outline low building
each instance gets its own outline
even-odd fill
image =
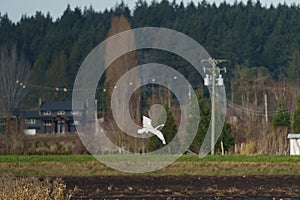
[[[290,155],[300,155],[300,134],[288,134],[288,138],[290,141]]]
[[[25,130],[24,130],[26,135],[35,135],[38,133],[40,133],[41,127],[41,121],[39,113],[39,111],[15,111],[14,113],[13,111],[12,117],[22,119],[24,120]]]
[[[24,131],[26,135],[33,135],[43,133],[48,133],[59,134],[69,132],[76,132],[76,127],[80,122],[78,119],[84,118],[87,111],[86,104],[81,102],[75,103],[72,108],[72,101],[45,101],[39,100],[39,109],[32,111],[15,111],[10,115],[9,115],[11,119],[19,119],[23,120],[25,127]],[[7,116],[2,116],[0,120],[0,124],[1,126],[0,131],[4,132],[6,124],[6,120]]]
[[[56,133],[75,132],[76,130],[75,125],[79,123],[79,122],[74,120],[73,117],[74,115],[78,116],[82,116],[85,112],[85,108],[84,104],[79,104],[74,108],[72,110],[72,101],[48,101],[46,102],[42,102],[40,106],[40,117],[42,124],[41,128],[41,132],[46,133]]]

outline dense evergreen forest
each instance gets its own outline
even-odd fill
[[[71,99],[73,84],[78,70],[83,60],[93,48],[108,37],[112,22],[113,16],[125,16],[129,22],[130,28],[144,27],[148,26],[169,28],[184,33],[199,42],[209,53],[212,57],[226,59],[227,74],[225,80],[226,90],[230,108],[229,112],[231,129],[235,138],[235,143],[246,143],[251,147],[259,148],[259,142],[253,145],[253,141],[260,137],[258,130],[265,136],[261,145],[266,146],[265,150],[260,147],[260,153],[286,153],[286,139],[282,140],[283,149],[272,149],[278,140],[274,133],[283,134],[282,139],[292,126],[295,131],[296,120],[291,127],[292,118],[291,105],[296,104],[296,100],[299,93],[300,59],[300,5],[290,5],[281,4],[265,7],[258,1],[254,2],[250,0],[245,4],[241,2],[236,2],[232,5],[224,2],[218,5],[208,3],[204,0],[200,3],[196,4],[192,2],[187,5],[163,0],[159,3],[154,1],[150,4],[142,0],[137,0],[134,10],[129,9],[124,2],[109,10],[96,11],[91,7],[82,9],[78,8],[72,9],[68,6],[60,18],[54,19],[48,14],[36,12],[35,16],[29,17],[25,15],[17,22],[12,22],[5,13],[0,14],[0,94],[1,114],[18,108],[27,109],[37,108],[38,97],[47,100],[62,100]],[[208,97],[201,85],[203,80],[186,69],[189,65],[186,61],[167,52],[145,50],[136,52],[137,64],[155,62],[169,65],[180,71],[188,77],[200,91],[200,95]],[[271,119],[263,115],[265,102],[269,102],[268,109],[275,112],[269,112],[271,118],[273,117],[273,128],[279,125],[279,129],[270,129]],[[101,113],[105,112],[106,105],[105,98],[97,102]],[[207,113],[205,127],[201,130],[204,134],[209,122],[209,113]],[[209,101],[205,99],[202,106],[206,111],[209,107]],[[98,84],[101,90],[106,89],[103,81]],[[281,117],[282,111],[288,111],[286,116]],[[257,116],[266,117],[266,122]],[[226,132],[230,129],[226,123]],[[148,100],[142,98],[142,103]]]
[[[227,59],[229,71],[228,78],[233,77],[234,72],[237,67],[264,67],[275,81],[282,75],[286,76],[290,75],[290,79],[297,80],[300,72],[297,67],[299,63],[300,34],[300,7],[295,5],[289,6],[284,4],[272,5],[268,8],[262,6],[259,1],[255,2],[249,1],[245,4],[237,2],[233,5],[222,3],[218,6],[204,1],[198,4],[190,3],[186,6],[165,0],[158,3],[154,1],[150,4],[140,0],[136,4],[135,8],[131,10],[123,3],[110,10],[106,10],[102,12],[95,11],[92,7],[82,9],[76,8],[72,10],[68,6],[60,18],[54,19],[48,14],[38,12],[32,17],[23,16],[18,22],[14,23],[4,14],[0,14],[0,44],[2,55],[8,52],[16,51],[16,55],[31,67],[25,69],[31,72],[30,77],[26,77],[26,72],[23,76],[28,87],[32,84],[26,104],[28,106],[37,101],[37,97],[54,98],[52,88],[60,89],[63,93],[63,88],[72,88],[74,79],[81,63],[90,50],[106,38],[107,33],[111,25],[111,20],[113,16],[124,14],[130,22],[132,28],[149,26],[170,28],[184,33],[199,42],[213,57]],[[174,66],[179,65],[176,59],[167,62]],[[59,95],[60,98],[67,98],[71,95]]]

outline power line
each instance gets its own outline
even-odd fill
[[[54,87],[36,84],[26,83],[20,82],[22,81],[17,80],[16,83],[23,89],[33,88],[42,89],[45,91],[52,92],[72,93],[74,90],[73,88],[63,87]],[[250,114],[253,114],[261,116],[265,116],[266,113],[265,113],[264,109],[254,109],[252,108],[250,109],[246,107],[240,105],[228,100],[227,98],[226,98],[218,96],[215,97],[225,103],[230,107],[236,110]],[[293,104],[282,111],[279,113],[286,113],[290,112],[294,110],[300,106]],[[98,88],[95,90],[102,92],[107,92],[107,90],[116,88],[114,87],[116,86],[106,86],[102,88]],[[179,78],[177,77],[161,77],[166,81],[175,81]],[[277,114],[277,110],[268,110],[267,113],[268,115],[272,116]],[[148,78],[143,81],[145,82],[149,81],[149,83],[155,84],[155,82],[151,81],[154,77],[146,77]],[[183,75],[185,75],[192,71],[192,70],[188,68]],[[133,86],[133,82],[129,82],[129,86]],[[174,83],[176,87],[176,84],[180,84],[179,81]],[[86,91],[90,89],[82,89]],[[157,77],[156,80],[158,80]]]

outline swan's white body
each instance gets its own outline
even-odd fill
[[[150,132],[155,135],[161,140],[164,145],[166,144],[166,142],[164,137],[161,131],[160,131],[157,129],[164,126],[164,124],[162,124],[158,126],[155,128],[153,127],[151,123],[151,119],[147,117],[143,116],[143,127],[142,129],[138,129],[138,134],[141,134]]]

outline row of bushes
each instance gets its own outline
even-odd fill
[[[77,134],[66,134],[64,135],[47,135],[27,136],[23,136],[18,139],[20,140],[13,140],[6,135],[0,135],[0,154],[12,154],[35,155],[70,155],[83,154],[88,153]]]

